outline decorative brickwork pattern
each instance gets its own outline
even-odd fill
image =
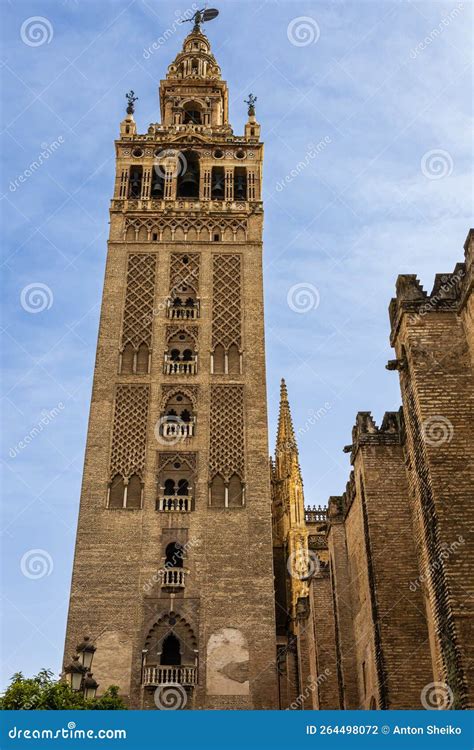
[[[162,219],[158,220],[145,217],[134,216],[125,218],[123,232],[123,240],[134,241],[174,241],[179,242],[186,241],[213,241],[213,234],[220,233],[220,240],[232,242],[247,240],[247,219],[229,219],[218,217],[214,220],[205,221],[201,219],[185,220],[178,218]]]
[[[126,478],[135,473],[142,478],[145,461],[147,420],[148,416],[149,388],[145,385],[118,385],[116,393],[110,468],[110,477],[112,478],[118,474]]]
[[[244,400],[243,385],[214,385],[211,390],[210,444],[210,455],[209,462],[211,479],[218,473],[227,481],[234,473],[244,480]]]
[[[233,344],[241,349],[241,256],[234,254],[216,254],[213,259],[213,309],[212,342],[213,348],[220,343],[226,350]]]
[[[122,349],[129,343],[136,349],[143,343],[151,347],[155,279],[156,267],[156,256],[152,254],[131,254],[128,261],[127,280],[122,337]]]
[[[197,404],[198,387],[196,386],[181,385],[173,386],[162,386],[162,394],[161,405],[163,409],[172,395],[180,393],[189,398],[195,408]]]
[[[197,293],[199,290],[200,254],[196,253],[172,253],[170,261],[170,293],[177,292],[184,285],[192,288]]]

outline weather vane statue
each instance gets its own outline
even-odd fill
[[[127,109],[126,110],[127,114],[131,115],[134,113],[135,107],[135,103],[138,99],[139,98],[134,95],[134,90],[131,90],[125,95],[128,103],[127,105]]]
[[[255,104],[258,98],[251,93],[250,93],[247,100],[243,100],[248,106],[248,115],[251,116],[255,116]]]
[[[188,22],[194,22],[193,32],[201,32],[201,27],[200,29],[201,24],[207,22],[216,18],[219,13],[220,12],[216,9],[211,8],[209,9],[204,8],[196,11],[192,17],[188,19],[184,19],[180,21],[181,23]]]

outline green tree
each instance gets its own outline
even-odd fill
[[[52,670],[44,669],[32,678],[25,678],[21,672],[15,673],[4,695],[0,697],[0,709],[7,710],[65,710],[69,709],[80,710],[118,710],[127,708],[119,694],[117,686],[110,686],[100,697],[90,700],[86,700],[81,692],[74,692],[66,682],[54,680]]]

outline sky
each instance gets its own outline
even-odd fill
[[[220,16],[205,28],[230,90],[230,118],[235,134],[242,134],[247,115],[244,100],[250,92],[258,97],[256,109],[265,145],[264,188],[265,221],[264,250],[266,341],[270,444],[274,444],[281,376],[286,378],[300,452],[306,503],[325,505],[329,496],[343,493],[351,465],[341,448],[348,443],[357,411],[371,411],[379,425],[385,411],[400,408],[397,373],[384,369],[390,357],[388,307],[398,273],[415,273],[429,292],[435,273],[451,271],[463,257],[463,245],[470,223],[473,189],[470,177],[472,110],[471,3],[398,0],[218,1]],[[3,403],[2,557],[4,562],[1,688],[18,669],[30,676],[44,666],[59,672],[61,665],[108,231],[108,211],[114,180],[114,145],[124,113],[125,93],[132,88],[138,97],[135,116],[140,133],[159,118],[157,86],[190,28],[175,23],[193,4],[148,0],[3,0],[2,210],[4,231],[2,315]]]

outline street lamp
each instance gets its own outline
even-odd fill
[[[77,651],[82,665],[86,671],[90,671],[94,654],[97,648],[90,642],[90,636],[84,636],[82,641],[77,647]]]
[[[98,686],[98,684],[94,678],[91,672],[88,672],[86,677],[84,678],[83,682],[84,698],[87,700],[93,699],[96,697],[96,693]]]
[[[79,664],[79,656],[73,656],[72,663],[65,668],[65,672],[68,676],[71,689],[75,692],[79,692],[82,687],[83,676],[86,671],[85,667]]]

